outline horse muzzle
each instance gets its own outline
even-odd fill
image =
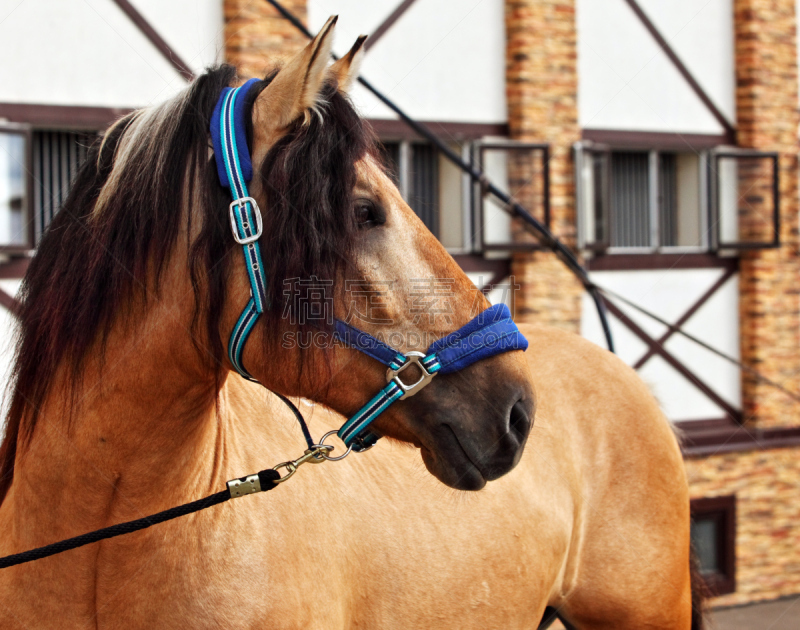
[[[535,403],[530,387],[523,387],[521,392],[519,388],[513,388],[507,395],[498,396],[496,392],[490,397],[483,397],[483,404],[458,405],[445,403],[436,405],[436,411],[429,409],[418,436],[423,461],[430,472],[448,486],[461,490],[480,490],[489,481],[495,480],[509,472],[519,463],[534,421]]]

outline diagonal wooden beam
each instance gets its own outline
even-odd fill
[[[381,37],[385,34],[416,0],[403,0],[399,6],[388,16],[368,38],[364,45],[365,51],[368,50],[377,43]]]
[[[149,23],[128,0],[113,0],[117,5],[159,51],[162,55],[175,69],[180,74],[188,81],[194,80],[194,74],[190,68],[156,31]]]
[[[724,114],[720,111],[677,55],[669,44],[635,0],[625,0],[632,10],[661,48],[701,101],[724,129],[731,143],[735,145],[736,129],[728,120]]]
[[[669,330],[655,342],[662,347],[670,337],[675,333],[675,329],[679,328],[695,314],[700,307],[708,301],[736,272],[736,268],[728,268],[722,275],[688,310],[673,324],[674,328]],[[639,370],[655,353],[651,347],[647,352],[633,367],[635,370]]]
[[[721,408],[733,421],[737,421],[741,413],[723,399],[703,381],[648,334],[642,329],[613,303],[609,300],[605,300],[607,309],[611,313],[632,332],[649,346],[651,350],[663,358],[667,363],[688,380],[707,397]]]

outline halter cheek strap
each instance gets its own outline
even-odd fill
[[[489,308],[458,330],[433,343],[424,354],[411,351],[403,354],[369,334],[340,321],[336,322],[336,335],[341,342],[360,351],[387,366],[387,385],[341,427],[338,434],[348,448],[361,451],[371,447],[378,439],[367,427],[394,402],[414,395],[429,383],[438,374],[445,374],[463,369],[479,360],[512,350],[526,350],[528,342],[516,327],[505,304]],[[228,209],[234,239],[242,247],[252,293],[229,338],[228,351],[230,361],[239,374],[249,380],[255,381],[241,362],[244,346],[260,315],[270,307],[262,258],[258,241],[263,229],[261,212],[255,199],[249,196],[247,184],[252,178],[253,171],[245,128],[247,94],[258,80],[254,78],[238,88],[224,88],[212,116],[210,128],[220,185],[230,189],[233,200]],[[417,365],[421,375],[415,383],[407,384],[400,375],[412,365]],[[302,417],[291,402],[280,396],[295,412],[310,448],[314,445]]]
[[[242,355],[245,344],[259,316],[269,307],[263,263],[258,240],[262,233],[263,225],[261,213],[257,203],[248,193],[247,184],[252,178],[252,165],[245,132],[246,95],[258,80],[252,79],[238,88],[224,88],[213,113],[210,128],[219,179],[222,185],[230,189],[233,200],[229,207],[229,217],[235,241],[242,246],[251,289],[251,298],[239,318],[232,332],[228,346],[228,355],[235,369],[248,380],[254,380],[243,366]]]

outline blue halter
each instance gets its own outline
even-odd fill
[[[509,351],[527,349],[528,342],[515,325],[506,305],[495,305],[480,314],[461,328],[434,342],[425,353],[415,352],[401,353],[369,334],[337,319],[335,333],[339,341],[364,353],[387,366],[387,385],[339,429],[338,434],[347,447],[359,451],[371,447],[379,438],[367,430],[370,424],[394,402],[414,395],[424,387],[438,374],[446,374],[460,370],[479,360]],[[248,380],[256,381],[243,366],[242,357],[244,346],[259,316],[270,306],[258,240],[262,233],[262,216],[256,200],[249,196],[247,186],[253,171],[245,130],[247,93],[258,80],[252,79],[238,88],[224,88],[213,113],[210,128],[219,179],[222,186],[230,189],[233,200],[228,208],[234,240],[242,246],[251,288],[251,296],[231,334],[227,348],[230,361],[239,374]],[[414,384],[406,384],[399,375],[412,365],[417,365],[421,375]]]

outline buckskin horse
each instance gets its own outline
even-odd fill
[[[283,292],[285,279],[330,278],[337,317],[346,315],[347,283],[376,298],[384,328],[400,339],[440,337],[467,323],[476,308],[475,288],[403,200],[381,166],[371,133],[344,96],[362,52],[363,37],[344,58],[329,67],[333,17],[309,46],[247,92],[241,103],[251,163],[250,198],[264,209],[261,245],[267,304],[237,358],[226,357],[224,342],[239,325],[242,306],[255,300],[228,212],[231,192],[221,184],[208,126],[224,89],[241,85],[230,66],[211,70],[170,102],[132,113],[110,128],[78,175],[68,199],[43,239],[24,281],[12,394],[0,461],[0,555],[12,554],[171,507],[223,488],[226,481],[296,453],[301,436],[288,409],[272,392],[295,398],[317,432],[336,428],[387,383],[384,369],[372,357],[340,344],[286,345],[286,333],[325,332],[325,323],[304,324]],[[437,375],[416,395],[393,404],[369,427],[374,436],[389,437],[367,454],[305,470],[267,496],[250,496],[144,530],[0,571],[0,625],[4,628],[537,628],[548,610],[572,628],[700,628],[698,591],[691,575],[688,490],[677,440],[646,386],[614,356],[569,333],[524,325],[530,349],[498,353],[452,373]],[[451,318],[413,317],[411,282],[415,278],[449,278]],[[258,384],[239,378],[244,365]],[[478,311],[489,307],[479,293]],[[378,323],[363,326],[377,336]]]

